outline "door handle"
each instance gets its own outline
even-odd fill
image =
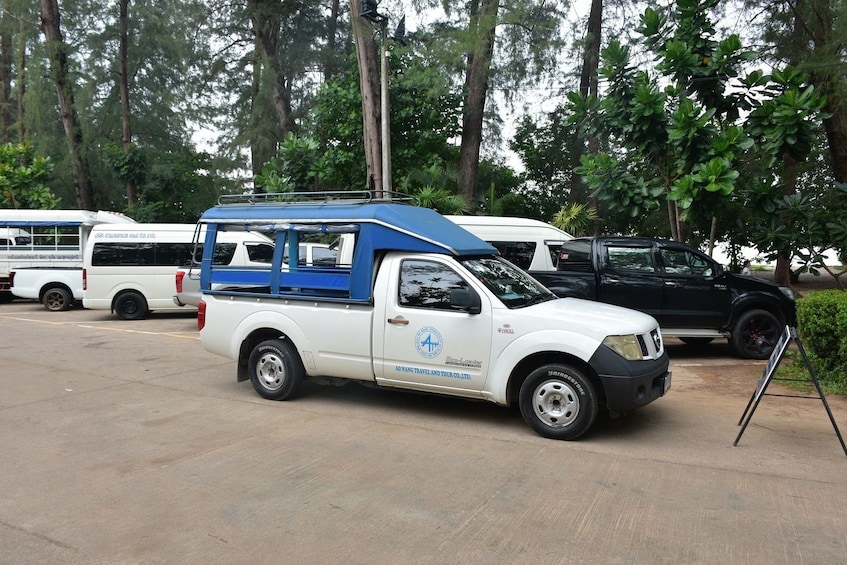
[[[607,278],[606,281],[609,284],[617,284],[620,282],[619,279],[613,278]]]
[[[401,316],[397,316],[399,317],[391,318],[387,319],[387,322],[391,324],[398,325],[408,325],[410,321],[406,319]]]
[[[672,281],[666,281],[665,280],[664,285],[670,287],[675,287],[679,285],[676,282]]]

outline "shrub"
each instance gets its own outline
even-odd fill
[[[827,290],[815,292],[799,300],[797,304],[798,332],[803,341],[818,377],[822,383],[828,383],[829,387],[843,393],[847,390],[847,292],[838,290]]]

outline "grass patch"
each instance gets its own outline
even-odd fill
[[[791,390],[807,393],[816,393],[810,372],[799,352],[794,350],[790,350],[786,353],[775,374],[774,379],[779,381],[783,386]],[[810,355],[810,359],[824,394],[828,396],[834,395],[847,396],[847,374],[822,368],[822,363]]]

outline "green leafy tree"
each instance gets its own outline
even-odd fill
[[[399,48],[392,51],[390,65],[392,72],[390,84],[392,165],[395,186],[401,186],[403,178],[433,165],[446,169],[448,163],[455,163],[457,150],[449,141],[457,134],[461,101],[460,93],[435,66],[434,62],[410,49]],[[319,164],[315,166],[319,173],[322,186],[328,190],[361,190],[366,188],[367,173],[362,137],[361,101],[357,74],[351,64],[347,71],[339,73],[323,84],[317,94],[310,114],[304,121],[301,132],[316,141],[322,153]]]
[[[59,200],[50,190],[46,183],[52,173],[54,166],[51,160],[47,157],[37,155],[33,147],[27,143],[14,144],[8,143],[0,146],[0,207],[7,208],[18,208],[51,209],[57,207]]]
[[[719,0],[678,0],[670,14],[647,8],[638,28],[647,47],[655,54],[657,75],[639,70],[632,64],[631,49],[614,40],[604,49],[600,75],[609,82],[608,93],[601,99],[569,94],[569,108],[582,130],[602,138],[611,150],[605,152],[585,155],[577,172],[583,175],[588,186],[613,209],[638,218],[656,209],[663,198],[668,214],[669,233],[673,239],[687,239],[690,225],[707,232],[710,243],[716,238],[718,218],[727,208],[737,183],[744,157],[754,148],[754,142],[775,133],[751,130],[752,138],[745,130],[742,111],[759,111],[773,95],[770,78],[757,71],[742,77],[742,70],[753,54],[744,50],[738,36],[732,35],[718,41],[709,15]],[[811,95],[807,100],[810,112],[799,115],[798,122],[811,127],[816,102]]]

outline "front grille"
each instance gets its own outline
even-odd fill
[[[643,335],[638,335],[637,338],[641,351],[642,357],[647,358],[652,357],[645,342]]]

